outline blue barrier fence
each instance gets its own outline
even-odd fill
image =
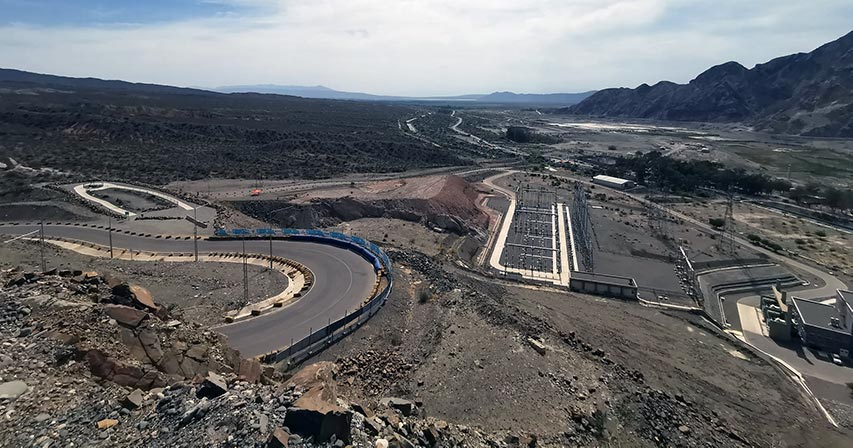
[[[338,232],[327,232],[319,230],[309,229],[274,229],[270,228],[250,229],[237,228],[229,230],[220,228],[215,230],[215,235],[219,237],[235,236],[236,237],[246,237],[257,236],[261,237],[277,236],[319,238],[342,242],[348,245],[353,245],[365,250],[373,258],[375,257],[381,266],[376,266],[377,270],[382,267],[390,274],[391,270],[390,258],[375,244],[360,237],[348,235]]]
[[[330,244],[338,244],[360,253],[364,257],[371,261],[377,271],[384,268],[387,275],[388,283],[378,294],[358,309],[332,322],[324,328],[318,329],[285,349],[263,356],[262,360],[267,363],[275,363],[283,361],[294,362],[299,362],[313,354],[312,347],[319,347],[321,343],[329,344],[343,337],[366,321],[380,309],[387,299],[393,286],[392,267],[389,257],[375,244],[362,238],[348,235],[338,232],[326,232],[318,230],[286,229],[235,229],[229,230],[220,228],[215,230],[215,235],[219,237],[233,236],[238,237],[269,237],[279,235],[298,240],[320,241]]]

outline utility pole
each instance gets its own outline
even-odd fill
[[[112,233],[112,214],[108,215],[109,219],[108,233],[109,237],[109,243],[110,257],[112,260],[113,256],[113,252]]]
[[[44,243],[44,222],[45,221],[41,220],[40,225],[40,244],[41,264],[42,272],[47,272],[44,252],[45,241]]]
[[[198,227],[197,222],[198,224],[197,217],[197,210],[198,206],[193,208],[193,230],[194,252],[194,256],[195,262],[198,262],[198,238],[197,231]]]
[[[246,252],[245,245],[245,239],[242,240],[243,260],[243,272],[244,294],[244,306],[249,304],[249,299],[248,276],[248,268]]]

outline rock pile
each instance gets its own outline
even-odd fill
[[[458,283],[456,279],[442,268],[440,262],[418,251],[411,251],[389,250],[387,254],[395,264],[399,263],[412,269],[423,275],[431,290],[437,293],[444,293],[452,290],[458,287]]]

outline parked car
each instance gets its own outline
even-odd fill
[[[831,358],[833,363],[839,366],[841,366],[844,364],[843,363],[839,355],[837,354],[831,354]]]

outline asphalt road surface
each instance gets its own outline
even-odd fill
[[[281,240],[272,240],[272,253],[303,264],[313,272],[315,279],[312,288],[294,303],[279,310],[246,320],[215,328],[228,337],[229,344],[245,357],[251,357],[284,348],[308,335],[311,329],[318,329],[358,308],[371,292],[376,278],[372,264],[354,252],[341,248],[317,243]],[[114,248],[131,249],[135,251],[187,253],[193,253],[193,241],[148,238],[113,232],[112,239]],[[107,246],[109,242],[109,235],[106,230],[83,227],[55,225],[45,225],[45,237],[62,237]],[[238,240],[225,240],[215,241],[199,240],[199,253],[220,252],[238,253],[242,251],[242,242]],[[39,229],[39,225],[0,226],[0,233],[13,236],[25,234]],[[246,252],[252,254],[269,254],[269,242],[262,240],[246,241]]]

